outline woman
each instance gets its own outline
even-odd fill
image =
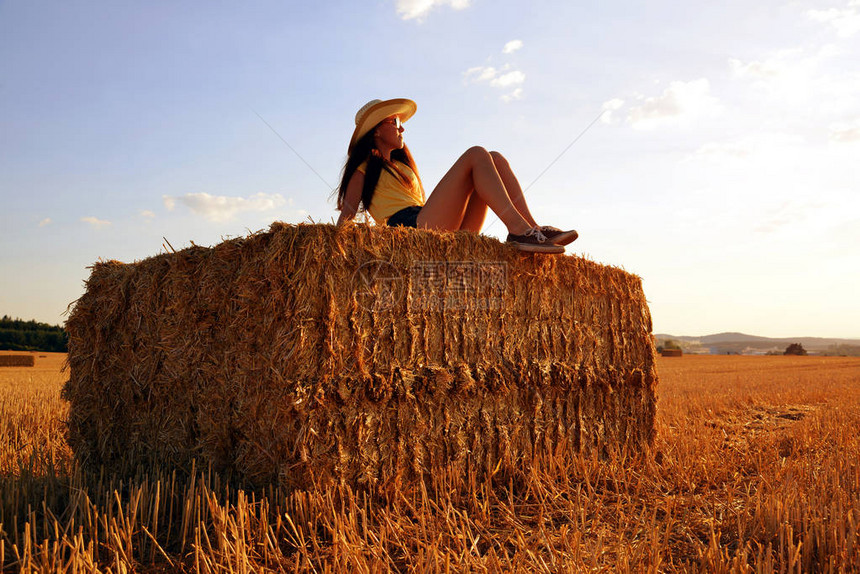
[[[480,232],[488,209],[492,209],[508,229],[507,241],[523,251],[545,253],[562,253],[565,245],[577,239],[577,232],[537,225],[530,213],[521,188],[508,163],[500,153],[479,147],[471,147],[454,163],[427,199],[414,161],[403,139],[403,123],[413,116],[417,108],[416,102],[408,99],[371,100],[357,112],[355,120],[356,127],[349,144],[348,155],[338,192],[339,226],[353,219],[360,207],[369,213],[378,224],[450,231],[461,230]]]

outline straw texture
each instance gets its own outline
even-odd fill
[[[524,255],[494,239],[466,232],[442,234],[410,229],[358,226],[273,224],[269,231],[221,243],[211,248],[195,247],[130,264],[98,262],[68,320],[70,378],[63,393],[70,402],[69,442],[84,462],[114,468],[153,463],[188,466],[195,457],[251,483],[304,488],[314,483],[387,484],[453,467],[483,471],[514,467],[540,454],[641,448],[653,439],[656,379],[650,318],[639,277],[576,257]]]
[[[32,355],[4,354],[0,354],[0,367],[31,367],[35,365],[35,357]]]

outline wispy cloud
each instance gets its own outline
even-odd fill
[[[463,73],[464,79],[468,82],[476,82],[491,81],[499,72],[493,67],[487,66],[489,67],[474,67],[470,68]]]
[[[473,67],[464,72],[464,78],[467,82],[476,83],[487,82],[491,87],[502,88],[507,88],[517,86],[521,86],[525,80],[525,74],[518,70],[505,71],[505,69],[500,71],[493,67],[489,66],[487,67]]]
[[[759,233],[772,233],[784,227],[798,224],[806,220],[811,211],[819,209],[825,205],[822,203],[812,203],[800,204],[793,201],[783,202],[778,208],[771,211],[770,215],[759,225],[754,230]]]
[[[628,112],[627,121],[635,129],[647,130],[665,126],[686,126],[698,119],[718,113],[720,107],[717,99],[710,92],[710,84],[707,79],[703,78],[687,82],[677,81],[671,82],[668,88],[660,95],[644,99],[640,104],[630,108]]]
[[[143,210],[141,211],[140,212],[140,216],[143,217],[147,219],[152,219],[156,216],[154,212],[150,210]]]
[[[603,114],[601,116],[601,121],[610,124],[616,123],[617,119],[613,113],[621,109],[624,105],[624,100],[619,98],[613,98],[602,105]]]
[[[46,219],[41,220],[38,225],[40,228],[51,224],[53,219],[49,218],[44,218]]]
[[[830,127],[829,136],[830,141],[840,143],[849,143],[860,142],[860,121],[857,121],[851,124],[835,124]]]
[[[93,216],[87,216],[82,218],[79,220],[88,224],[92,227],[98,229],[111,225],[110,221],[98,219],[97,217]]]
[[[525,74],[517,69],[494,77],[490,81],[490,85],[494,87],[505,88],[522,85],[525,80]]]
[[[803,146],[804,142],[803,138],[799,135],[787,133],[759,133],[725,141],[707,142],[686,158],[686,161],[697,161],[720,162],[744,160],[754,160],[760,165],[772,165],[780,162],[780,158],[789,157]]]
[[[782,65],[774,61],[756,61],[744,62],[738,59],[730,58],[729,64],[732,75],[737,78],[752,78],[763,79],[776,77],[782,69]]]
[[[824,114],[845,116],[856,111],[856,94],[860,86],[860,75],[855,67],[847,65],[845,48],[832,44],[825,44],[814,48],[794,48],[775,51],[761,58],[748,61],[730,59],[728,63],[732,78],[749,84],[749,95],[754,98],[750,105],[758,105],[763,112],[780,114],[801,112],[808,117]]]
[[[231,219],[240,212],[263,212],[273,210],[286,205],[286,200],[279,194],[271,194],[259,193],[249,197],[214,196],[202,191],[201,193],[189,193],[179,197],[163,196],[164,205],[169,211],[174,209],[177,203],[183,204],[190,209],[193,213],[213,222],[223,222]]]
[[[501,100],[507,103],[512,101],[521,99],[523,95],[523,91],[522,88],[516,88],[511,92],[500,96]]]
[[[807,15],[811,18],[817,21],[827,23],[833,26],[840,37],[848,37],[852,36],[860,31],[860,0],[850,0],[845,8],[832,8],[824,10],[811,10],[807,11]]]
[[[396,0],[396,9],[399,16],[404,20],[416,20],[421,22],[432,9],[437,6],[449,6],[456,10],[462,10],[470,6],[472,0]]]
[[[522,40],[515,39],[507,42],[502,50],[503,54],[510,54],[522,48],[523,44]]]
[[[505,90],[511,90],[499,96],[501,100],[506,102],[521,99],[523,95],[523,91],[522,86],[525,81],[525,74],[519,70],[512,70],[507,66],[500,71],[493,67],[489,66],[485,67],[474,67],[467,70],[463,73],[464,79],[467,83],[485,83],[494,88]]]
[[[523,87],[526,77],[525,73],[513,67],[510,63],[506,63],[501,69],[491,66],[478,66],[470,68],[463,72],[464,82],[477,84],[485,83],[491,87],[506,91],[499,96],[502,101],[507,102],[522,99],[523,95]],[[506,43],[502,50],[502,54],[510,54],[522,48],[524,44],[521,40],[515,39]]]
[[[745,142],[708,142],[700,147],[689,159],[742,159],[750,156],[751,150]]]

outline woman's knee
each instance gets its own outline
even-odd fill
[[[488,152],[493,161],[496,166],[504,166],[508,165],[506,158],[499,152],[495,150]]]
[[[480,146],[472,146],[464,152],[463,156],[473,161],[485,161],[488,159],[492,159],[491,153],[487,151],[484,147]]]

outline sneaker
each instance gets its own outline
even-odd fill
[[[573,242],[578,238],[578,233],[574,230],[564,231],[551,226],[541,226],[539,229],[550,242],[559,245],[563,246]]]
[[[564,248],[549,241],[539,228],[535,227],[528,230],[522,235],[508,234],[506,241],[512,244],[522,251],[528,252],[558,254],[564,252]]]

